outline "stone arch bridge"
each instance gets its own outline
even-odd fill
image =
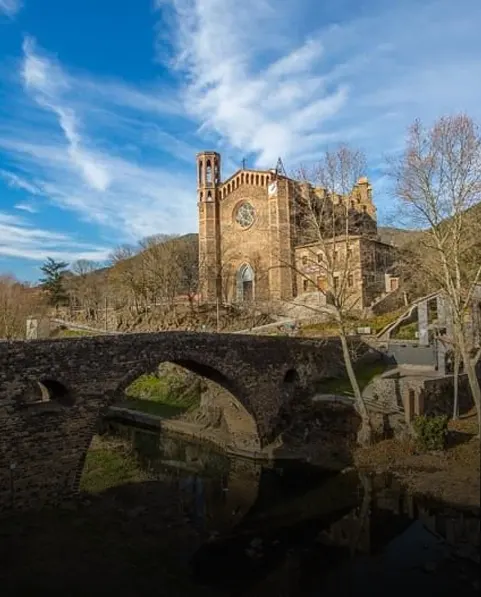
[[[288,423],[291,410],[297,399],[311,390],[318,380],[341,375],[343,368],[339,343],[334,339],[320,341],[283,337],[183,332],[179,331],[60,339],[0,342],[0,510],[11,507],[26,508],[38,504],[55,502],[77,493],[86,454],[99,419],[137,376],[155,371],[161,362],[175,363],[216,382],[229,391],[253,418],[261,447],[271,442]]]

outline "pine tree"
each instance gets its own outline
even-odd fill
[[[55,306],[56,309],[67,301],[68,296],[64,287],[64,275],[68,266],[68,263],[61,261],[58,262],[49,257],[40,269],[45,275],[45,277],[40,279],[40,283],[49,295],[49,300],[51,305]]]

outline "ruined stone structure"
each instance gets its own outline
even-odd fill
[[[326,213],[326,222],[343,219],[348,212],[349,232],[353,237],[353,246],[360,251],[363,263],[374,254],[374,262],[363,268],[362,275],[355,275],[352,281],[363,301],[368,301],[385,290],[384,274],[392,260],[383,257],[394,249],[377,241],[376,209],[372,200],[372,190],[367,178],[361,178],[349,196],[328,197],[325,190],[290,179],[277,169],[271,170],[240,169],[223,182],[221,176],[221,157],[218,153],[205,151],[197,155],[197,172],[201,295],[204,302],[262,302],[287,300],[312,289],[304,287],[295,270],[296,256],[303,254],[295,248],[314,240],[309,234],[305,211],[301,206],[307,196],[314,198]],[[324,285],[319,272],[312,276],[313,285]],[[371,243],[358,240],[371,239]]]
[[[86,454],[99,419],[109,406],[123,396],[124,389],[141,374],[155,371],[160,362],[173,362],[216,382],[230,391],[255,422],[261,445],[267,445],[288,424],[292,406],[317,380],[342,374],[342,362],[339,344],[334,340],[321,344],[315,341],[291,338],[181,332],[167,332],[46,340],[0,342],[0,501],[0,510],[11,507],[25,508],[46,503],[54,503],[77,492]]]

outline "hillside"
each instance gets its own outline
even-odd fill
[[[417,241],[422,233],[420,230],[411,230],[392,227],[378,227],[378,234],[382,242],[393,245],[399,248],[401,248],[413,241]]]

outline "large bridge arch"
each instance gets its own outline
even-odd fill
[[[201,407],[204,411],[213,406],[219,408],[222,412],[224,422],[230,437],[229,445],[235,449],[247,449],[251,451],[257,451],[261,449],[261,438],[256,418],[252,408],[248,393],[239,381],[229,377],[211,365],[206,363],[199,359],[171,358],[157,361],[157,356],[153,359],[149,359],[148,363],[136,364],[119,382],[116,388],[111,391],[105,406],[114,405],[124,397],[125,391],[136,379],[145,374],[156,373],[160,364],[169,363],[177,365],[213,383],[209,385],[202,396]]]

